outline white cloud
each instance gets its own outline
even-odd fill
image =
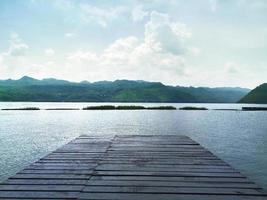
[[[146,23],[145,28],[144,40],[138,39],[137,37],[131,36],[119,39],[107,47],[101,52],[97,54],[89,51],[79,51],[71,53],[68,57],[68,62],[66,65],[68,68],[68,72],[80,71],[84,73],[79,74],[80,78],[90,80],[100,80],[105,79],[109,80],[126,78],[131,79],[139,79],[165,81],[169,79],[169,82],[174,81],[185,74],[185,69],[186,61],[185,54],[190,52],[186,42],[191,35],[191,33],[187,30],[185,25],[178,22],[171,21],[168,15],[156,12],[152,12],[150,16],[150,20]]]
[[[137,5],[139,6],[134,7],[132,11],[132,18],[134,22],[137,22],[143,20],[144,17],[148,16],[149,12],[143,10],[143,9],[142,5]]]
[[[236,74],[240,71],[237,63],[230,61],[232,62],[229,62],[225,63],[224,68],[227,73],[232,74]]]
[[[11,35],[11,39],[9,41],[10,45],[8,51],[2,53],[2,56],[5,57],[11,56],[15,57],[22,56],[25,54],[29,47],[26,43],[25,43],[19,38],[18,34],[14,33],[12,34]]]
[[[25,59],[24,57],[26,53],[29,48],[29,46],[21,40],[18,34],[14,33],[13,32],[10,36],[9,44],[9,48],[5,51],[1,53],[0,54],[0,62],[3,68],[4,65],[8,70],[8,66],[15,66],[20,62],[21,62]]]
[[[53,56],[55,53],[55,51],[51,48],[47,49],[45,49],[44,52],[47,56]]]
[[[0,54],[0,65],[1,71],[0,75],[1,77],[5,77],[5,76],[9,77],[15,74],[17,74],[21,72],[18,68],[19,66],[24,65],[27,63],[27,58],[25,57],[27,52],[29,48],[29,46],[24,42],[22,40],[17,33],[12,33],[10,36],[9,44],[9,48],[5,51],[1,53]],[[21,70],[23,69],[21,68],[20,68]]]
[[[179,22],[171,22],[168,15],[153,11],[151,15],[150,21],[145,25],[145,40],[146,44],[156,51],[168,52],[169,53],[177,54],[177,55],[185,53],[186,49],[185,45],[185,41],[189,38],[190,38],[191,34],[186,28],[185,24],[183,24]]]

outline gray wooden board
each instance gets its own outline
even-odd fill
[[[239,178],[219,177],[176,177],[156,176],[123,176],[119,175],[121,176],[93,176],[89,179],[92,180],[122,180],[127,181],[131,180],[144,181],[149,181],[153,182],[157,181],[176,182],[231,182],[240,183],[240,182],[244,183],[245,182],[246,183],[251,182],[246,178]]]
[[[157,176],[176,177],[235,177],[244,177],[244,176],[237,172],[235,173],[229,173],[227,172],[223,173],[219,173],[213,172],[215,173],[205,172],[163,172],[153,172],[135,171],[98,171],[96,170],[93,175],[110,175],[114,176],[121,175],[126,175],[131,176],[129,175],[144,176]]]
[[[209,195],[211,194],[205,195],[206,194],[200,195],[194,195],[186,194],[188,195],[182,194],[148,194],[128,193],[119,193],[121,194],[115,193],[101,193],[103,192],[97,193],[84,193],[82,192],[79,199],[84,200],[136,200],[266,200],[266,197],[262,196],[257,196],[253,195],[249,196],[239,195]]]
[[[114,193],[145,193],[162,194],[166,193],[181,194],[236,194],[238,195],[241,194],[259,195],[263,194],[255,189],[231,188],[195,188],[191,187],[187,188],[186,187],[180,188],[182,187],[164,187],[158,186],[154,187],[146,186],[147,187],[141,186],[142,187],[134,186],[95,186],[89,185],[91,186],[87,186],[82,190],[85,192],[93,192]]]
[[[154,172],[198,172],[213,173],[217,172],[215,173],[235,172],[235,170],[231,169],[221,169],[213,168],[209,169],[199,168],[177,168],[163,168],[165,167],[160,168],[148,167],[142,167],[136,166],[130,167],[130,165],[127,169],[127,167],[106,167],[96,167],[97,171],[131,171]],[[117,166],[116,164],[115,166]]]
[[[87,184],[87,185],[98,186],[135,186],[140,187],[144,186],[157,187],[182,187],[211,188],[258,188],[260,187],[253,183],[243,183],[219,182],[203,182],[191,181],[184,182],[180,181],[180,182],[160,181],[146,181],[142,180],[140,181],[134,180],[136,181],[129,180],[125,181],[121,180],[94,180],[90,180]]]
[[[82,135],[27,167],[0,184],[0,199],[22,199],[26,200],[37,199],[93,199],[112,200],[116,199],[120,200],[124,199],[134,200],[138,199],[155,200],[163,199],[174,200],[182,199],[187,200],[239,200],[243,199],[252,200],[258,200],[267,199],[266,193],[258,186],[220,159],[187,136],[177,135],[144,135],[90,136]]]
[[[0,194],[0,199],[8,199],[12,198],[19,199],[23,198],[25,199],[29,198],[40,199],[46,198],[63,199],[76,199],[79,194],[79,192],[75,192],[59,191],[37,191],[1,191]]]
[[[12,178],[14,179],[10,179],[6,180],[4,184],[7,185],[72,185],[70,186],[80,185],[84,186],[87,182],[88,181],[87,179],[83,180],[64,179],[18,179]]]
[[[219,166],[215,165],[185,165],[181,164],[175,165],[177,164],[171,165],[162,164],[152,165],[144,165],[140,166],[137,164],[99,164],[97,167],[97,169],[102,170],[113,168],[117,170],[117,169],[119,170],[128,169],[129,171],[133,169],[137,169],[156,168],[162,168],[166,170],[171,170],[175,171],[181,169],[185,169],[183,170],[190,169],[230,169],[234,170],[233,168],[228,165]]]

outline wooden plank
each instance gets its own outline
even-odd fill
[[[111,193],[143,193],[164,194],[206,194],[227,195],[253,195],[257,196],[258,195],[262,195],[262,193],[254,189],[234,188],[197,188],[189,187],[191,188],[182,187],[184,188],[178,187],[155,187],[149,187],[151,186],[145,187],[123,186],[95,186],[89,185],[91,186],[86,186],[83,190],[83,192],[88,192],[92,193],[96,192]]]
[[[47,160],[40,160],[35,163],[42,164],[40,163],[47,164],[87,164],[85,163],[90,164],[95,164],[100,161],[98,160],[81,160],[77,159],[75,160],[71,159],[59,160],[60,159],[56,160],[52,160],[54,159],[50,160],[49,159]]]
[[[156,148],[158,147],[152,148],[145,148],[147,147],[141,148],[134,148],[128,147],[130,148],[110,148],[109,151],[125,151],[127,153],[128,151],[143,152],[143,153],[148,152],[174,152],[181,153],[185,152],[186,153],[190,152],[194,153],[195,152],[199,152],[201,153],[206,152],[206,151],[200,148]],[[82,148],[79,152],[83,152]],[[88,152],[87,150],[86,152]]]
[[[82,169],[25,169],[22,171],[18,173],[21,174],[79,174],[90,175],[94,172],[92,170]]]
[[[241,177],[243,178],[224,177],[177,177],[157,176],[123,176],[119,175],[121,176],[93,176],[89,179],[92,180],[113,180],[138,181],[151,181],[155,182],[159,181],[172,182],[218,182],[237,183],[252,183],[247,178]]]
[[[154,152],[156,151],[149,152],[133,151],[129,151],[125,150],[127,151],[107,151],[106,155],[119,156],[123,155],[134,156],[145,156],[143,155],[151,156],[155,155],[164,156],[200,156],[198,157],[207,156],[215,156],[209,152],[204,151],[200,152],[195,151],[193,152],[187,152],[189,151],[183,152]],[[66,154],[70,155],[71,154],[65,153],[61,154],[63,155]],[[83,153],[79,154],[82,155]],[[56,153],[55,155],[57,155]]]
[[[143,158],[141,159],[156,160],[169,160],[167,161],[174,160],[197,160],[195,159],[202,160],[211,160],[222,161],[218,159],[218,158],[210,156],[200,156],[202,157],[194,156],[156,156],[158,155],[152,156],[146,155],[141,157]],[[102,159],[109,160],[116,160],[129,159],[133,160],[134,159],[140,159],[141,156],[129,156],[123,155],[125,156],[119,156],[107,155]],[[62,156],[61,158],[67,159],[68,158],[70,159],[74,157],[66,157]],[[51,158],[58,158],[58,160],[61,157],[53,157]],[[80,157],[76,158],[77,159]]]
[[[232,172],[236,172],[235,170],[231,169],[223,169],[212,168],[208,169],[200,168],[173,168],[167,167],[169,168],[161,167],[163,168],[147,167],[141,167],[137,166],[130,167],[130,165],[127,169],[127,167],[110,167],[100,166],[95,169],[98,171],[132,171],[137,172],[135,171],[150,172],[207,172],[211,173],[215,172],[219,173],[223,173],[228,172],[226,173]]]
[[[144,169],[144,170],[148,168],[156,168],[154,169],[160,168],[160,169],[162,168],[166,170],[171,170],[182,169],[186,170],[187,169],[225,169],[234,170],[233,168],[228,165],[219,166],[215,165],[182,165],[184,164],[176,165],[168,165],[162,164],[152,165],[152,166],[148,164],[149,165],[143,165],[141,166],[137,164],[99,164],[96,169],[102,170],[114,168],[112,169],[119,169],[123,170],[126,169],[130,171],[130,170],[137,169]]]
[[[97,162],[101,160],[101,158],[88,158],[76,157],[70,158],[60,157],[62,158],[58,157],[60,158],[43,158],[39,160],[42,161],[65,161],[65,160],[69,161],[67,160],[72,161],[76,161],[74,160],[79,161],[84,161]]]
[[[55,191],[62,191],[73,192],[77,192],[81,191],[84,187],[83,185],[46,185],[29,185],[13,184],[11,185],[9,184],[5,185],[0,185],[0,194],[2,190],[3,191]]]
[[[223,162],[219,161],[218,162],[206,160],[201,161],[201,160],[183,161],[178,160],[172,161],[151,161],[147,160],[143,159],[145,160],[105,160],[99,161],[99,163],[104,164],[137,164],[141,166],[145,164],[155,165],[160,164],[173,165],[177,165],[181,164],[186,165],[212,165],[225,166],[229,166]],[[73,160],[69,160],[69,162],[73,162]],[[62,162],[64,162],[63,160]]]
[[[55,185],[78,185],[85,186],[88,181],[88,179],[79,180],[71,179],[19,179],[11,178],[7,180],[2,184],[9,185],[14,185],[12,184],[19,185]]]
[[[128,145],[133,146],[157,146],[165,146],[166,144],[166,147],[184,147],[182,146],[189,147],[201,147],[198,143],[191,140],[192,141],[187,140],[189,141],[184,140],[182,141],[164,141],[160,140],[158,141],[151,140],[147,141],[113,141],[113,143],[111,145],[115,147],[124,147]]]
[[[59,192],[37,191],[1,191],[0,194],[0,199],[27,199],[31,198],[36,199],[45,199],[43,198],[50,199],[48,198],[57,199],[76,199],[79,194],[79,192],[73,192],[63,191]]]
[[[98,165],[94,164],[77,164],[67,163],[69,164],[63,163],[64,164],[58,163],[37,163],[32,165],[31,165],[25,168],[26,169],[34,169],[38,170],[45,169],[45,170],[52,169],[50,170],[57,169],[67,169],[72,170],[70,169],[79,170],[91,170],[93,169]]]
[[[170,171],[164,172],[157,172],[135,171],[95,171],[93,175],[96,176],[96,175],[105,176],[115,176],[119,175],[124,176],[122,175],[129,176],[133,175],[136,176],[156,176],[175,177],[230,177],[237,178],[244,177],[244,176],[237,172],[229,173],[227,172],[223,173],[219,173],[213,172],[215,173],[205,172],[168,172]]]
[[[180,182],[160,181],[146,181],[142,180],[138,181],[128,180],[90,180],[87,184],[87,186],[91,186],[89,185],[96,186],[126,186],[147,187],[147,186],[154,187],[185,187],[206,188],[244,188],[257,189],[261,189],[256,184],[252,183],[246,183],[239,182],[241,183],[221,182],[193,182],[195,181],[189,182],[184,182],[180,181]]]
[[[132,134],[128,135],[116,135],[116,139],[125,138],[167,138],[174,137],[178,139],[185,138],[191,138],[185,135],[181,135],[177,134],[175,135],[171,134],[170,136],[170,134],[154,135],[147,134],[147,135]]]
[[[14,176],[10,178],[23,179],[64,179],[81,180],[88,180],[89,178],[90,177],[86,174],[23,174],[19,173]]]
[[[266,196],[244,195],[210,195],[212,194],[204,195],[206,194],[200,195],[195,195],[185,194],[181,195],[173,194],[152,194],[124,193],[105,193],[99,192],[101,193],[80,193],[79,198],[81,200],[133,200],[139,200],[137,199],[144,200],[266,200]]]

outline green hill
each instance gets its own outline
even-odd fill
[[[251,91],[244,97],[238,102],[240,103],[254,103],[263,104],[267,104],[267,83],[265,83],[257,87]]]
[[[202,87],[198,88],[192,87],[168,86],[158,82],[135,81],[127,80],[106,81],[102,81],[91,83],[87,81],[83,81],[79,83],[62,80],[52,79],[52,78],[40,80],[25,76],[18,80],[14,80],[10,79],[6,80],[0,80],[0,101],[18,101],[57,102],[55,101],[64,102],[162,102],[193,103],[198,102],[200,103],[204,102],[215,103],[231,103],[236,102],[248,93],[249,89],[239,88],[206,88]]]

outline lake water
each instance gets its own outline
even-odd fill
[[[267,189],[267,112],[263,111],[218,111],[214,110],[202,111],[158,110],[131,110],[88,111],[84,110],[62,111],[53,111],[42,110],[38,111],[0,111],[0,181],[5,179],[20,170],[34,161],[42,157],[81,134],[96,135],[125,134],[180,134],[189,136],[240,171],[261,186]],[[0,108],[13,108],[33,106],[43,108],[81,108],[92,105],[96,105],[96,103],[5,103],[0,103]],[[230,104],[140,104],[147,106],[170,105],[177,107],[190,106],[197,106],[206,107],[211,109],[218,108],[235,108],[239,109],[243,106],[260,106],[258,105]],[[131,103],[131,105],[141,105],[136,103]],[[111,105],[111,103],[105,103],[105,105]]]

